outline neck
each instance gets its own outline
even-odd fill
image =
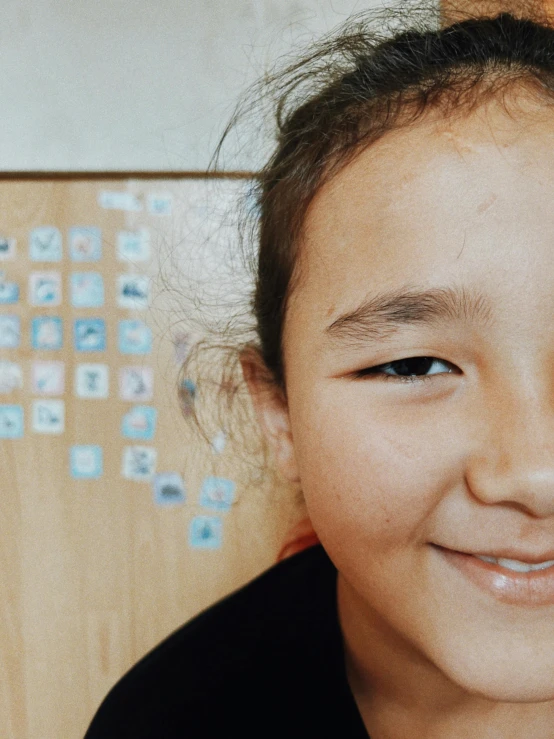
[[[372,739],[404,739],[408,736],[419,736],[428,739],[464,739],[469,736],[479,736],[488,739],[552,739],[554,723],[554,702],[530,703],[508,703],[494,701],[482,696],[473,694],[451,680],[414,645],[408,642],[368,608],[339,573],[337,591],[339,616],[344,642],[347,678],[362,719]]]

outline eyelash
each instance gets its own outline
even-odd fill
[[[451,373],[455,370],[452,365],[444,360],[435,357],[421,356],[416,356],[412,357],[408,357],[367,368],[357,371],[354,375],[356,379],[365,378],[369,376],[377,376],[386,381],[391,381],[407,383],[419,383],[428,381],[436,375],[442,375]],[[392,374],[385,372],[386,369],[394,369],[394,365],[409,362],[414,360],[427,360],[431,362],[431,367],[437,362],[442,364],[448,367],[448,372],[434,372],[430,374],[410,374],[406,375]]]

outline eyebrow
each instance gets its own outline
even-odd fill
[[[334,343],[340,343],[351,346],[370,340],[383,340],[389,338],[401,327],[417,324],[435,324],[452,321],[488,322],[491,314],[490,304],[481,294],[459,287],[454,287],[423,289],[415,287],[405,287],[367,297],[358,307],[339,316],[324,331]]]

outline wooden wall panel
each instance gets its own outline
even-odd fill
[[[213,185],[199,180],[80,180],[0,181],[0,236],[17,239],[16,258],[0,262],[5,280],[19,284],[20,302],[0,305],[0,317],[14,313],[22,319],[21,344],[16,348],[0,348],[0,361],[13,361],[21,367],[24,386],[0,394],[0,406],[19,405],[23,407],[25,428],[22,439],[0,439],[2,485],[0,555],[0,736],[4,739],[56,739],[82,736],[98,704],[117,679],[150,648],[200,610],[248,580],[274,561],[282,536],[300,514],[288,492],[270,483],[255,484],[255,471],[238,445],[229,442],[221,454],[215,454],[184,421],[176,397],[178,370],[172,337],[186,322],[186,301],[178,293],[200,254],[206,257],[213,244],[197,237],[211,232],[228,244],[231,232],[222,228],[206,194]],[[117,372],[126,365],[150,366],[154,372],[154,399],[146,404],[158,410],[157,432],[151,442],[130,441],[121,436],[122,417],[134,405],[118,397]],[[58,435],[35,433],[32,428],[32,366],[36,360],[57,360],[65,363],[65,431]],[[155,504],[150,482],[128,480],[121,473],[123,448],[131,444],[151,446],[158,450],[157,472],[172,471],[182,474],[187,490],[186,502],[171,507]],[[147,311],[131,311],[117,307],[116,276],[132,271],[150,274],[154,291]],[[110,396],[105,399],[85,399],[74,396],[74,376],[77,364],[96,361],[110,366]],[[73,308],[68,297],[71,272],[98,271],[104,278],[105,306],[96,308]],[[103,254],[100,262],[80,264],[69,259],[67,234],[72,226],[95,226],[102,230]],[[119,351],[117,337],[119,321],[132,318],[142,319],[153,329],[153,349],[148,355],[126,356]],[[59,308],[30,306],[28,284],[31,271],[60,271],[64,297]],[[56,226],[63,236],[63,259],[56,263],[31,262],[28,244],[31,229],[46,225]],[[153,259],[146,264],[124,264],[116,258],[117,235],[120,230],[135,231],[142,228],[150,230]],[[105,318],[107,329],[106,352],[75,352],[71,322],[83,316]],[[70,475],[69,446],[77,444],[100,445],[104,451],[103,474],[98,480],[75,479]],[[34,350],[30,343],[31,319],[43,315],[56,315],[64,320],[64,347],[58,350]],[[199,494],[203,480],[210,474],[236,482],[236,500],[229,512],[217,512],[200,504]],[[219,549],[197,549],[189,546],[189,523],[197,515],[221,516],[224,538]],[[99,206],[100,191],[132,193],[144,207],[140,211],[110,210]],[[155,215],[147,210],[148,193],[172,195],[172,215]],[[221,258],[215,249],[215,260],[207,263],[215,268]]]

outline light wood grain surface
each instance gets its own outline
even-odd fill
[[[0,394],[0,404],[22,404],[25,415],[25,433],[22,439],[0,439],[2,485],[0,555],[0,738],[5,739],[79,739],[108,689],[142,655],[194,614],[259,573],[273,562],[286,529],[299,516],[292,497],[285,491],[255,482],[256,472],[241,448],[229,443],[221,454],[214,454],[182,418],[176,395],[178,369],[171,337],[186,321],[187,300],[179,301],[179,291],[198,252],[198,233],[222,232],[216,214],[204,202],[204,186],[201,180],[144,181],[9,181],[0,183],[0,236],[17,238],[17,258],[0,263],[6,279],[20,283],[20,303],[0,306],[0,314],[18,314],[22,322],[21,345],[16,349],[0,349],[0,359],[19,363],[23,372],[23,388]],[[155,376],[153,405],[158,409],[158,426],[153,442],[133,442],[121,436],[121,420],[132,404],[118,398],[117,372],[127,364],[151,366]],[[65,362],[65,433],[58,435],[33,433],[31,422],[32,399],[31,366],[38,358]],[[157,470],[181,472],[187,488],[186,502],[169,508],[155,504],[150,483],[128,480],[121,475],[122,448],[133,443],[152,445],[158,450]],[[173,216],[163,216],[103,209],[98,204],[99,191],[133,192],[142,202],[150,192],[173,194]],[[154,287],[151,309],[139,313],[116,307],[116,275],[148,270]],[[70,272],[96,270],[104,277],[106,299],[104,308],[72,309],[68,297]],[[76,398],[72,381],[77,363],[89,361],[109,364],[111,388],[107,400]],[[100,262],[80,265],[69,260],[67,230],[74,225],[94,225],[103,231],[103,256]],[[117,350],[117,321],[131,317],[144,319],[154,331],[153,353],[129,358]],[[28,273],[37,270],[60,270],[63,280],[62,306],[48,309],[28,305]],[[64,241],[64,259],[58,263],[35,263],[28,258],[29,230],[42,224],[59,227]],[[84,316],[103,316],[107,324],[107,352],[76,354],[71,335],[73,319]],[[153,260],[147,265],[124,265],[116,259],[117,231],[147,228],[152,234]],[[69,447],[73,444],[98,444],[104,451],[104,475],[98,480],[73,479],[69,466]],[[36,351],[30,345],[30,320],[43,313],[64,318],[65,344],[59,351]],[[198,502],[201,483],[208,474],[236,481],[236,501],[228,513],[209,511]],[[224,540],[220,549],[192,549],[188,542],[190,519],[201,514],[222,516]],[[203,242],[204,257],[210,244]]]

